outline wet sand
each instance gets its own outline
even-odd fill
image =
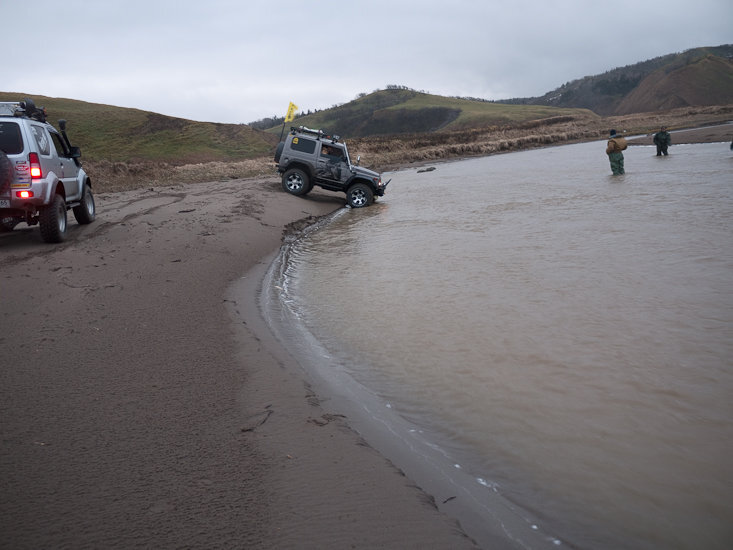
[[[258,322],[255,297],[260,279],[288,224],[304,225],[343,206],[344,196],[315,190],[306,200],[286,195],[273,178],[228,181],[97,195],[98,217],[92,225],[80,226],[70,219],[68,241],[60,245],[43,244],[37,227],[23,226],[0,236],[0,336],[2,445],[0,449],[0,531],[3,548],[475,548],[454,520],[437,511],[433,499],[369,446],[309,388],[308,375],[261,329],[246,324]],[[248,285],[247,299],[231,291],[234,281]]]

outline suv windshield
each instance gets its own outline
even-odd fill
[[[10,155],[20,154],[23,150],[23,144],[19,126],[16,122],[0,121],[0,149],[7,154]]]

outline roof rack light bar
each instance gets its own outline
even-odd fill
[[[323,138],[331,140],[335,143],[340,140],[340,136],[336,135],[330,135],[322,130],[318,129],[313,129],[303,126],[297,127],[291,127],[291,132],[293,133],[297,132],[306,133],[318,136],[318,138]]]

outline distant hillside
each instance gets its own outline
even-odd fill
[[[675,129],[730,121],[733,98],[733,44],[668,55],[571,82],[539,98],[522,98],[495,102],[472,98],[452,98],[423,93],[399,85],[364,95],[343,105],[303,115],[286,125],[320,128],[348,139],[352,156],[363,155],[371,167],[385,169],[419,163],[507,152],[564,143],[602,139],[611,127],[619,129],[628,135],[649,133],[663,124]],[[65,117],[72,142],[82,148],[84,166],[101,190],[119,190],[157,184],[173,184],[198,181],[217,181],[273,174],[272,155],[283,127],[282,119],[264,119],[250,125],[197,122],[134,109],[14,92],[0,92],[0,101],[18,101],[30,96],[38,106],[46,107],[51,124]]]
[[[733,103],[733,60],[709,55],[679,68],[667,67],[659,69],[641,81],[638,86],[625,96],[616,108],[616,114],[628,114],[640,112],[649,112],[690,106],[721,105]]]
[[[695,48],[678,54],[670,54],[624,67],[615,69],[599,75],[585,77],[565,84],[541,97],[503,100],[499,103],[519,105],[541,105],[571,108],[586,108],[604,116],[608,116],[657,111],[692,106],[724,105],[733,103],[733,44],[714,47]]]
[[[629,135],[645,134],[664,124],[673,129],[708,125],[730,120],[733,106],[681,108],[668,111],[603,118],[588,110],[526,105],[504,105],[464,99],[443,98],[401,89],[369,94],[346,106],[349,124],[339,124],[340,108],[321,112],[293,122],[340,132],[348,140],[352,157],[362,155],[366,166],[381,170],[439,161],[515,151],[564,143],[603,139],[611,126]],[[282,125],[265,132],[244,125],[195,122],[139,110],[33,95],[37,105],[46,107],[50,123],[66,117],[71,140],[82,148],[84,166],[99,193],[162,185],[223,181],[253,177],[274,178],[273,154]],[[0,92],[0,101],[18,101],[29,94]],[[367,133],[376,129],[393,133],[358,137],[350,131]]]
[[[270,152],[277,142],[277,137],[251,128],[246,125],[197,122],[140,110],[60,98],[56,98],[20,93],[0,92],[0,101],[18,101],[29,96],[37,105],[46,107],[49,122],[56,124],[59,119],[66,119],[68,123],[68,133],[73,143],[81,147],[84,160],[120,162],[155,161],[177,164],[189,164],[213,161],[237,161],[259,157]]]
[[[423,93],[404,88],[392,88],[365,95],[347,104],[299,117],[286,126],[305,126],[324,129],[332,133],[350,138],[383,135],[426,133],[484,127],[513,125],[527,122],[558,117],[585,118],[597,116],[586,110],[533,105],[506,105],[478,100],[446,97]],[[270,133],[280,133],[281,124],[270,128]]]

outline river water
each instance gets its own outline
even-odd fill
[[[596,549],[733,549],[733,179],[733,157],[726,144],[677,145],[668,157],[657,158],[652,147],[633,147],[626,151],[626,175],[612,177],[603,141],[437,164],[432,172],[394,171],[386,196],[369,208],[339,211],[330,221],[289,245],[271,270],[264,308],[278,335],[302,362],[367,419],[356,428],[409,475],[415,462],[429,462],[440,473],[414,474],[422,486],[453,470],[450,490],[433,489],[440,507],[448,512],[462,501],[479,516],[460,520],[482,543],[481,525],[496,524],[518,548],[565,547]],[[407,451],[382,443],[391,437]]]

